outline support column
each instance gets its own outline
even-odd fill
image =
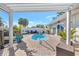
[[[69,45],[70,45],[70,35],[71,37],[70,32],[71,28],[70,27],[70,21],[71,15],[71,11],[67,11],[66,14],[67,17],[66,22],[66,44]]]
[[[13,44],[13,15],[11,11],[9,14],[9,44],[11,48]]]

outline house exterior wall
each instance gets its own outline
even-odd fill
[[[52,26],[52,32],[54,34],[56,35],[58,33],[56,33],[57,30],[57,25],[64,25],[64,30],[66,27],[66,22],[65,24],[66,20],[64,19],[62,19],[64,20],[59,23],[57,23]],[[56,30],[54,30],[53,29],[54,28],[56,28]],[[54,31],[55,31],[55,33],[53,32]]]
[[[71,24],[71,28],[76,28],[75,38],[73,39],[77,39],[75,40],[79,41],[79,13],[75,14],[73,17],[72,15]]]
[[[71,13],[71,20],[70,23],[71,23],[71,28],[76,28],[75,38],[73,38],[79,41],[79,8],[71,11],[72,13]],[[56,19],[61,22],[60,23],[56,23],[57,21],[55,21],[55,23],[52,25],[52,27],[57,27],[57,24],[64,24],[64,29],[66,29],[66,14],[65,14],[63,16],[61,14],[59,18]],[[63,19],[63,21],[61,21]],[[60,18],[60,17],[62,17]],[[55,34],[57,34],[55,33]]]

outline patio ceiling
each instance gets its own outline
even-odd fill
[[[76,8],[76,6],[74,6],[79,4],[66,3],[65,4],[63,3],[59,4],[61,3],[6,3],[8,4],[4,4],[7,6],[15,12],[40,12],[47,11],[45,12],[49,11],[53,11],[62,12],[67,11],[67,9],[72,9]],[[73,7],[74,8],[72,8],[72,7]]]

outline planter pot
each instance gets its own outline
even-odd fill
[[[56,56],[75,56],[74,47],[75,46],[67,45],[66,44],[61,42],[60,44],[56,46]]]

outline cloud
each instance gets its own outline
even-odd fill
[[[41,21],[37,22],[29,21],[29,24],[38,24],[43,23]]]
[[[39,21],[40,22],[29,21],[29,27],[34,26],[38,24],[43,24],[43,22]]]
[[[31,21],[29,21],[30,24],[31,22],[31,24],[35,22]]]
[[[51,15],[49,16],[45,17],[48,19],[54,17]]]
[[[36,21],[38,20],[34,21],[29,21],[29,26],[28,24],[29,27],[34,26],[36,26],[38,24],[46,24],[46,23],[40,20],[41,21]]]
[[[57,16],[55,15],[50,15],[45,18],[49,20],[52,21],[52,18]]]
[[[34,26],[38,23],[31,21],[29,21],[29,22],[29,27]]]

